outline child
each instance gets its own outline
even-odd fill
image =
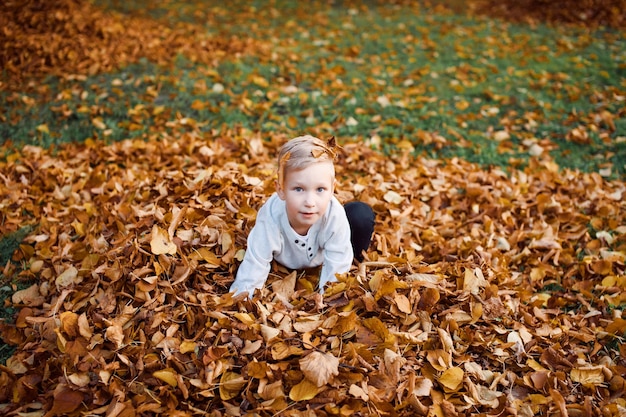
[[[326,284],[336,280],[335,274],[348,272],[355,254],[359,261],[363,259],[362,252],[368,248],[374,228],[374,212],[366,203],[352,202],[343,207],[334,195],[336,181],[333,161],[335,157],[334,138],[328,143],[309,135],[293,138],[281,147],[278,159],[278,178],[276,182],[276,191],[259,210],[255,224],[248,237],[246,253],[230,289],[235,295],[245,293],[251,297],[255,290],[264,287],[273,259],[290,269],[312,268],[322,265],[319,282],[321,293]]]

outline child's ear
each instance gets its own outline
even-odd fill
[[[275,180],[275,185],[276,191],[278,195],[281,200],[285,200],[285,194],[283,189],[278,180]]]

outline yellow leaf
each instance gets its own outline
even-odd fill
[[[225,372],[222,376],[220,380],[219,393],[220,391],[220,398],[225,401],[229,400],[233,398],[237,397],[246,384],[246,381],[240,374],[232,372]]]
[[[13,374],[18,375],[24,374],[28,372],[28,368],[20,359],[15,356],[10,356],[6,361],[6,366]]]
[[[106,125],[102,120],[102,118],[98,117],[96,117],[92,119],[92,123],[97,129],[104,130],[108,127]]]
[[[272,345],[271,350],[272,358],[275,360],[282,360],[290,356],[295,355],[301,355],[303,351],[298,347],[289,345],[283,342],[280,342]]]
[[[187,353],[196,351],[197,345],[195,342],[190,341],[182,341],[180,345],[180,352],[184,354]]]
[[[543,395],[539,394],[529,394],[527,398],[530,402],[531,404],[536,405],[542,405],[549,404],[551,403],[551,399]]]
[[[585,367],[572,369],[571,373],[570,373],[572,381],[579,383],[586,386],[596,386],[604,383],[604,377],[603,366],[589,366]]]
[[[455,104],[455,107],[459,110],[464,110],[468,108],[470,104],[465,100],[461,100]]]
[[[151,240],[150,244],[152,253],[156,255],[167,254],[174,255],[177,251],[177,247],[171,240],[169,236],[166,231],[155,224],[152,229]]]
[[[363,325],[383,340],[387,340],[390,335],[389,329],[385,325],[379,318],[375,317],[370,317],[372,318],[367,318],[362,320]]]
[[[408,281],[416,282],[421,285],[428,286],[433,286],[439,284],[443,281],[443,276],[435,274],[417,273],[406,275],[405,279]]]
[[[220,266],[220,258],[216,255],[209,249],[205,247],[201,247],[196,250],[190,254],[189,258],[193,260],[202,260],[206,262],[208,267],[216,267]]]
[[[333,377],[338,375],[339,360],[331,354],[314,351],[299,361],[301,370],[306,378],[320,387],[328,383]]]
[[[320,391],[320,390],[316,385],[305,378],[301,382],[291,388],[289,395],[289,398],[294,401],[305,401],[313,399]]]
[[[236,318],[244,324],[249,325],[251,325],[255,323],[255,318],[248,313],[235,313],[234,316]]]
[[[540,364],[540,363],[533,359],[529,359],[526,364],[532,369],[536,371],[543,371],[548,370]]]
[[[451,391],[456,391],[462,382],[464,376],[464,372],[461,368],[457,367],[451,367],[444,372],[439,378],[439,382],[447,389]]]
[[[258,86],[262,87],[264,88],[269,86],[269,82],[264,78],[260,76],[255,76],[257,75],[253,76],[252,77],[251,81]]]
[[[162,370],[156,371],[153,374],[153,376],[166,383],[173,387],[177,387],[178,383],[177,374],[172,368],[167,368]]]
[[[47,124],[42,124],[37,126],[36,130],[42,133],[50,134],[49,129]]]
[[[499,142],[501,142],[510,139],[510,135],[507,131],[503,130],[499,131],[496,131],[493,135],[493,139]]]
[[[252,100],[249,99],[244,97],[243,99],[242,97],[242,102],[245,107],[246,108],[250,108],[254,105],[253,104]]]

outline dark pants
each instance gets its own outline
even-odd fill
[[[369,248],[374,229],[375,219],[375,214],[371,207],[368,204],[358,201],[346,203],[344,206],[351,229],[351,241],[355,257],[360,263],[363,259],[363,252]]]

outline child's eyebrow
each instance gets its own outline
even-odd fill
[[[306,179],[295,180],[297,179],[292,179],[288,181],[291,185],[308,185],[317,187],[320,186],[326,186],[330,184],[328,183],[332,183],[332,178],[330,181],[326,179],[318,178],[310,180]]]

